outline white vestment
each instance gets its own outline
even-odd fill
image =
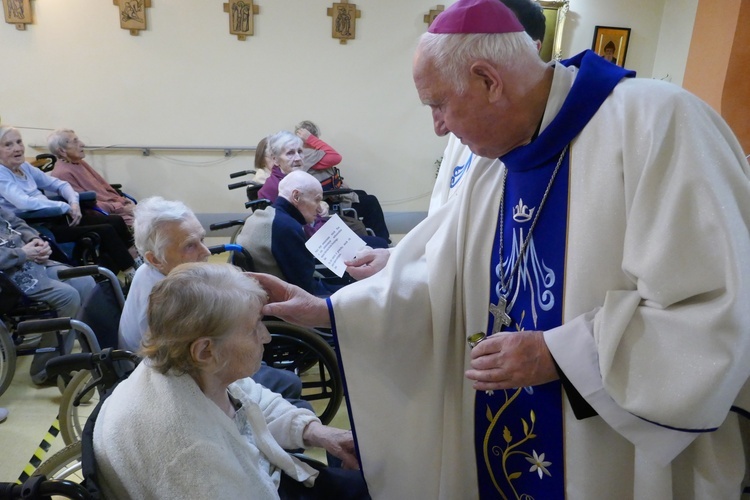
[[[736,498],[745,468],[736,415],[729,412],[750,372],[750,187],[745,156],[728,127],[709,107],[680,88],[659,81],[628,79],[619,84],[571,145],[563,324],[544,335],[557,364],[599,416],[578,421],[564,398],[566,496],[571,499],[694,498]],[[369,279],[348,286],[330,298],[365,476],[374,499],[469,499],[478,497],[474,451],[474,391],[464,374],[471,360],[466,335],[486,330],[489,299],[489,267],[502,189],[502,167],[471,168],[459,191],[398,243],[385,269]],[[560,108],[577,71],[558,65],[542,127],[546,126]],[[713,432],[684,432],[668,429],[717,429]],[[550,473],[561,473],[560,463],[551,465]]]

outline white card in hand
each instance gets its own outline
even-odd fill
[[[334,214],[306,243],[306,247],[317,259],[338,276],[342,277],[346,270],[345,260],[349,260],[367,244],[356,234],[352,231],[338,215]]]

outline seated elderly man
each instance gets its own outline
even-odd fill
[[[94,288],[95,282],[90,276],[73,278],[65,282],[58,281],[57,272],[67,266],[49,259],[52,251],[48,243],[41,238],[38,232],[8,210],[0,208],[0,270],[8,276],[25,295],[34,300],[45,302],[57,311],[58,317],[75,317],[82,303]],[[37,384],[44,384],[47,380],[45,366],[46,362],[56,355],[55,351],[35,354],[30,369],[32,381]],[[51,347],[57,345],[56,337],[44,334],[38,347]],[[63,336],[65,352],[70,352],[75,336],[68,332]]]
[[[48,136],[48,148],[58,159],[50,175],[67,182],[78,192],[91,191],[95,192],[97,197],[97,206],[106,212],[113,215],[119,215],[129,227],[133,225],[133,215],[134,203],[129,199],[122,196],[95,170],[85,160],[84,143],[80,140],[74,131],[69,129],[57,129]]]
[[[334,285],[322,281],[314,276],[315,268],[315,259],[305,246],[308,237],[303,227],[315,222],[323,192],[319,181],[307,173],[297,170],[286,175],[279,183],[279,193],[273,205],[263,210],[257,210],[246,220],[241,232],[237,238],[237,243],[246,248],[253,258],[257,271],[274,275],[315,295],[328,296],[342,286]]]
[[[296,408],[249,378],[261,365],[263,345],[271,340],[260,313],[268,298],[256,281],[229,264],[191,263],[178,266],[152,289],[148,309],[148,330],[143,343],[144,359],[130,376],[119,384],[103,404],[94,427],[93,446],[103,495],[113,499],[139,498],[369,499],[364,479],[358,469],[352,432],[323,425],[312,411]],[[318,446],[342,460],[346,469],[321,467],[315,468],[283,450]]]
[[[203,242],[205,231],[190,208],[181,202],[166,200],[160,197],[154,197],[141,201],[135,208],[134,234],[136,246],[145,262],[136,272],[130,287],[120,321],[118,336],[119,348],[137,352],[141,345],[141,341],[148,327],[147,318],[148,299],[154,285],[162,280],[173,268],[182,263],[205,262],[210,254]],[[309,403],[300,399],[302,385],[298,376],[290,371],[272,368],[263,364],[255,376],[255,381],[280,394],[298,406],[310,409]]]

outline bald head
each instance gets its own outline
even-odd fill
[[[293,205],[302,215],[307,223],[312,223],[317,216],[323,192],[320,182],[311,175],[305,172],[299,170],[295,170],[285,176],[279,183],[279,197],[285,199]]]

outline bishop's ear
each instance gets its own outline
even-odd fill
[[[480,60],[474,62],[470,68],[470,78],[482,88],[486,92],[490,103],[496,100],[502,95],[503,89],[503,81],[497,68],[486,61]]]

